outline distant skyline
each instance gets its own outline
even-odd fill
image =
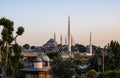
[[[91,31],[92,33],[92,43],[95,45],[103,47],[104,46],[112,40],[115,40],[120,42],[120,34],[119,36],[120,30],[120,0],[1,0],[0,3],[0,17],[5,17],[14,21],[14,23],[15,31],[18,26],[23,26],[25,29],[25,31],[23,35],[19,37],[18,38],[18,43],[22,45],[27,43],[31,45],[34,45],[41,46],[49,40],[49,39],[54,37],[54,33],[56,33],[56,39],[60,44],[60,37],[62,33],[63,39],[63,43],[65,40],[65,35],[67,38],[67,26],[68,16],[72,17],[71,18],[71,29],[72,35],[74,39],[75,43],[83,44],[84,45],[88,45],[90,44],[89,40],[90,34]]]

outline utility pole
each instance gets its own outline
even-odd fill
[[[104,50],[102,50],[102,72],[104,72]]]
[[[102,61],[100,57],[98,57],[97,62],[98,68],[98,72],[100,72],[100,66],[102,65]]]

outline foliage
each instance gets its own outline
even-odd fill
[[[56,52],[49,52],[45,54],[50,58],[51,59],[52,59],[59,56],[60,55]]]
[[[88,78],[86,77],[88,76],[82,75],[78,78]]]
[[[26,49],[29,49],[30,47],[30,45],[29,44],[25,44],[22,46]]]
[[[107,55],[105,57],[105,66],[106,70],[120,69],[120,44],[116,41],[112,41],[107,45],[106,49],[107,51]]]
[[[74,66],[73,59],[71,58],[67,58],[69,59],[64,60],[59,56],[57,57],[55,57],[53,61],[53,67],[52,68],[54,77],[65,78],[70,78],[75,74],[74,70]]]
[[[2,72],[3,78],[11,77],[14,78],[19,76],[18,73],[20,71],[18,71],[20,67],[20,61],[22,57],[21,54],[21,46],[19,46],[16,42],[16,38],[18,38],[13,36],[14,26],[12,25],[14,25],[13,21],[10,20],[5,18],[6,17],[4,17],[0,19],[0,26],[4,26],[3,27],[1,34],[2,38],[0,40],[0,51],[2,58]],[[24,28],[22,27],[19,27],[17,32],[17,36],[22,35],[23,31],[24,33]],[[15,44],[12,44],[12,43],[15,39]],[[22,28],[22,32],[21,29]]]
[[[35,46],[31,46],[31,49],[35,49]]]
[[[79,65],[83,63],[82,57],[78,58],[74,58],[74,63],[75,65]]]
[[[87,68],[82,69],[81,67],[80,69],[80,66],[84,66],[86,63],[86,61],[82,59],[82,57],[78,58],[74,58],[75,71],[77,75],[81,75],[86,73],[87,69]]]
[[[120,69],[120,44],[116,41],[111,41],[104,49],[104,69],[107,70]],[[91,57],[88,61],[89,67],[90,69],[94,69],[100,71],[102,70],[102,65],[99,65],[98,67],[98,59],[100,59],[102,64],[102,57],[103,57],[101,51],[102,53],[102,49],[101,48],[97,48],[93,51],[95,51],[94,54],[95,55]]]
[[[76,44],[75,46],[78,50],[80,52],[86,52],[86,47],[84,45],[80,44]]]
[[[22,65],[21,66],[21,61],[20,60],[22,59],[21,50],[21,46],[20,46],[16,43],[17,44],[13,44],[11,48],[13,48],[12,54],[9,54],[9,62],[8,60],[9,63],[8,68],[10,68],[8,73],[10,76],[13,72],[15,74],[12,74],[16,77],[20,77],[19,76],[18,72],[19,74],[19,69],[20,69]]]
[[[97,78],[97,72],[96,71],[92,69],[92,70],[89,71],[87,75],[88,78]]]
[[[89,69],[95,69],[95,70],[100,71],[101,70],[101,65],[99,65],[99,67],[98,67],[98,59],[102,60],[102,55],[101,55],[101,48],[96,48],[94,51],[95,51],[93,56],[89,58],[88,63],[89,64]],[[99,69],[98,69],[99,68]]]
[[[23,34],[24,30],[25,29],[21,26],[20,25],[17,29],[15,38],[13,39],[15,39],[15,43],[18,43],[16,41],[17,37]]]
[[[106,71],[99,74],[97,78],[120,78],[120,70],[108,70],[110,71]]]
[[[24,29],[21,25],[20,27],[18,27],[16,34],[18,35],[22,35],[24,31]]]

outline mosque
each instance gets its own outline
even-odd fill
[[[38,54],[36,59],[34,61],[33,65],[30,67],[24,68],[20,70],[25,73],[25,78],[52,78],[53,76],[51,70],[51,61],[48,56],[41,52],[36,53]],[[54,39],[50,38],[52,39],[48,40],[48,42],[42,46],[42,50],[43,49],[47,52],[56,52],[63,51],[65,52],[65,56],[64,53],[61,53],[61,54],[64,60],[64,58],[67,58],[72,57],[72,53],[73,54],[71,50],[71,38],[70,23],[70,17],[68,17],[68,45],[64,45],[64,46],[59,45],[59,48],[57,43],[56,40],[56,36],[54,33]],[[89,53],[80,54],[76,54],[79,55],[92,56],[92,47],[91,36],[91,32],[90,34],[90,43],[89,47],[90,47]],[[61,45],[62,43],[62,37],[61,39]],[[66,44],[66,39],[65,42]]]
[[[74,42],[75,42],[73,38],[72,37],[71,30],[70,21],[70,17],[68,17],[68,28],[67,37],[65,37],[65,42],[63,45],[62,34],[60,37],[60,42],[59,44],[56,40],[56,33],[54,33],[54,38],[50,38],[46,43],[41,46],[37,46],[33,49],[29,48],[30,49],[27,49],[23,47],[22,46],[22,51],[25,52],[39,52],[37,53],[42,52],[46,52],[44,53],[49,52],[54,52],[63,53],[67,53],[72,54],[73,52],[74,51],[72,46],[74,46]],[[83,55],[86,55],[91,56],[92,54],[92,46],[91,33],[90,34],[90,43],[88,47],[87,45],[87,49],[89,49],[85,52],[84,53]],[[77,50],[76,52],[78,52]]]

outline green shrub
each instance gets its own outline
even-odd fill
[[[90,70],[87,75],[87,78],[96,78],[97,76],[97,72],[93,69],[94,70]]]
[[[87,76],[83,75],[81,75],[80,78],[87,78]]]
[[[111,71],[107,71],[100,73],[102,74],[99,74],[97,78],[120,78],[120,70],[109,70]]]

